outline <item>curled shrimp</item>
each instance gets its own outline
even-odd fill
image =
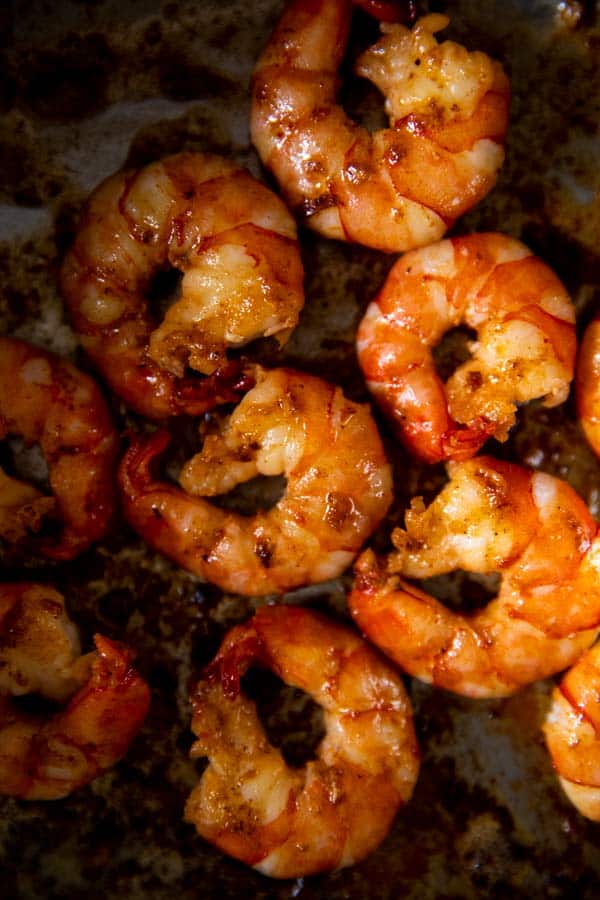
[[[91,378],[61,358],[14,338],[0,337],[0,438],[19,434],[27,444],[39,443],[48,468],[48,476],[53,498],[45,497],[36,489],[3,474],[0,480],[0,536],[8,541],[19,540],[38,530],[44,517],[58,518],[62,524],[62,531],[57,538],[42,538],[37,545],[43,555],[55,559],[71,559],[106,534],[116,509],[116,459],[119,446],[118,436],[103,395]]]
[[[551,704],[544,723],[546,742],[561,784],[567,796],[582,815],[600,822],[600,644],[596,644],[582,656],[566,674],[553,692]]]
[[[368,407],[348,400],[338,388],[315,377],[286,369],[256,370],[256,384],[235,409],[221,433],[206,436],[202,450],[185,465],[179,477],[183,489],[152,477],[151,465],[170,441],[165,431],[135,439],[121,463],[120,476],[124,512],[132,527],[152,546],[184,567],[226,590],[252,596],[282,591],[336,577],[349,565],[364,542],[384,516],[391,502],[391,474],[377,430]],[[258,475],[285,475],[287,482],[285,493],[271,509],[246,516],[220,508],[203,498],[222,494]]]
[[[600,456],[600,318],[595,318],[586,329],[580,347],[577,361],[575,382],[577,406],[580,423],[587,439],[597,456]]]
[[[131,654],[126,648],[99,635],[94,636],[96,651],[81,657],[77,631],[66,615],[62,595],[40,584],[24,583],[0,585],[0,793],[31,800],[59,799],[92,780],[121,759],[145,718],[149,703],[149,689],[131,665]],[[54,712],[43,714],[23,710],[11,697],[34,693],[66,706]]]
[[[405,254],[393,267],[379,295],[368,307],[357,332],[358,359],[372,394],[394,424],[396,432],[410,450],[426,462],[472,457],[490,436],[503,441],[514,423],[517,404],[541,397],[546,406],[554,406],[566,400],[573,375],[576,345],[573,304],[557,276],[521,243],[498,233],[486,233],[451,239]],[[433,351],[445,332],[461,324],[475,330],[477,339],[470,342],[471,357],[454,371],[445,384],[437,374]]]
[[[220,403],[233,401],[247,385],[240,365],[227,360],[226,351],[262,336],[275,336],[283,344],[296,323],[304,301],[303,274],[294,221],[279,198],[235,164],[213,155],[181,153],[137,170],[118,173],[101,184],[90,197],[74,242],[62,265],[62,289],[82,344],[109,385],[130,407],[152,420],[179,414],[198,415]],[[170,266],[183,272],[180,293],[157,327],[148,304],[156,274]],[[185,373],[188,366],[207,377],[195,378]]]
[[[524,685],[568,667],[594,641],[600,627],[600,542],[597,526],[581,498],[562,480],[513,464],[484,457],[447,464],[450,480],[427,508],[418,497],[406,513],[405,530],[396,529],[391,536],[396,549],[386,561],[376,559],[372,551],[366,551],[355,564],[356,578],[349,602],[352,615],[369,639],[412,675],[443,688],[472,697],[508,696]],[[452,611],[430,595],[399,577],[423,579],[459,570],[483,574],[499,573],[502,579],[496,598],[470,616]]]
[[[354,633],[316,613],[296,606],[262,607],[250,622],[232,629],[193,694],[193,729],[198,738],[191,751],[193,758],[208,756],[209,765],[186,803],[185,818],[196,826],[199,834],[225,852],[275,878],[291,878],[352,865],[376,848],[388,832],[398,808],[410,798],[418,772],[418,750],[413,728],[410,703],[397,673]],[[292,769],[267,739],[252,702],[240,690],[240,678],[253,663],[268,668],[286,682],[309,693],[324,711],[325,735],[317,750],[317,757],[300,769]]]
[[[457,218],[479,201],[492,187],[504,158],[503,144],[508,122],[509,84],[501,65],[480,52],[471,53],[451,40],[438,44],[434,35],[448,24],[447,16],[435,14],[419,19],[411,30],[400,24],[381,24],[382,38],[358,59],[357,73],[372,81],[382,91],[391,126],[371,134],[349,118],[336,102],[338,71],[347,44],[352,8],[352,0],[291,0],[254,69],[251,120],[251,137],[264,164],[273,172],[290,205],[310,227],[327,237],[348,240],[391,252],[403,251],[437,241]],[[378,3],[361,3],[376,16]]]

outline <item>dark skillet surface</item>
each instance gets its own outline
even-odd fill
[[[131,643],[154,692],[150,716],[126,759],[113,770],[64,801],[44,804],[0,799],[0,853],[3,897],[170,898],[230,897],[375,898],[379,897],[600,897],[600,826],[584,821],[563,797],[550,765],[539,730],[552,682],[539,683],[508,700],[480,702],[454,697],[407,679],[424,760],[414,797],[379,850],[359,866],[332,875],[291,882],[272,882],[213,850],[182,819],[182,806],[199,772],[186,758],[192,740],[186,687],[215,650],[226,627],[245,619],[260,602],[222,595],[153,554],[122,524],[107,541],[70,565],[51,566],[5,560],[2,577],[47,579],[62,590],[87,647],[95,630]],[[85,363],[68,325],[56,288],[57,266],[73,232],[80,204],[96,182],[126,163],[137,165],[182,148],[221,152],[260,172],[248,135],[248,80],[254,61],[275,20],[279,2],[165,2],[120,0],[16,2],[1,8],[3,54],[0,88],[0,244],[2,328]],[[452,15],[451,35],[502,60],[511,73],[514,93],[507,159],[497,189],[455,230],[499,229],[521,238],[558,271],[575,299],[581,328],[599,302],[599,29],[592,4],[458,0],[429,4]],[[359,315],[382,281],[393,259],[371,251],[301,234],[307,277],[307,301],[300,326],[283,352],[261,347],[257,355],[268,364],[286,363],[339,382],[354,399],[367,399],[355,361],[353,339]],[[584,444],[571,401],[557,410],[524,409],[508,444],[485,449],[568,479],[599,515],[600,465]],[[275,740],[285,737],[286,752],[295,760],[318,727],[317,711],[291,691],[279,703],[274,682],[255,677],[253,688]],[[388,520],[373,541],[381,548],[413,493],[431,494],[443,481],[442,469],[416,466],[400,451],[381,423],[396,474],[397,495]],[[348,578],[288,596],[345,618],[344,593]],[[482,600],[484,588],[457,576],[439,582],[439,595],[473,606]],[[351,111],[373,116],[373,91],[353,80],[344,95]],[[111,398],[121,427],[138,424]],[[36,462],[17,453],[22,470]],[[192,428],[183,423],[179,432],[187,442]],[[450,343],[442,353],[450,363],[455,349]]]

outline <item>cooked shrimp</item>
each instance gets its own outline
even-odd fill
[[[358,59],[357,73],[372,81],[383,93],[391,127],[372,134],[349,118],[336,102],[338,71],[347,44],[352,8],[352,0],[291,0],[257,64],[254,75],[251,120],[251,137],[264,164],[273,172],[287,200],[304,222],[326,237],[348,240],[391,252],[403,251],[437,241],[457,218],[479,201],[492,187],[504,157],[503,145],[508,121],[509,83],[500,65],[481,52],[471,53],[451,40],[438,44],[434,34],[447,26],[449,20],[441,14],[426,15],[411,30],[399,24],[381,24],[382,38]],[[361,3],[377,16],[376,3]],[[392,5],[380,4],[384,18]]]
[[[596,455],[600,456],[600,318],[596,318],[587,326],[579,351],[576,369],[576,394],[579,419],[585,435]]]
[[[46,516],[56,512],[56,503],[54,498],[45,496],[32,485],[9,476],[0,468],[0,538],[11,544],[17,543],[30,534],[39,531]]]
[[[71,559],[106,534],[116,509],[116,459],[119,445],[118,436],[106,403],[99,389],[90,377],[59,357],[14,338],[0,337],[0,438],[10,435],[21,435],[26,444],[39,443],[48,467],[48,476],[54,499],[43,498],[38,491],[6,476],[0,482],[0,536],[6,540],[18,540],[38,529],[44,516],[56,516],[62,523],[62,533],[56,538],[45,537],[34,544],[44,556],[56,559]]]
[[[227,361],[226,350],[262,336],[274,336],[283,344],[296,323],[303,304],[303,275],[294,220],[278,197],[233,163],[212,155],[181,153],[135,171],[121,172],[102,183],[91,196],[72,247],[62,266],[62,288],[83,346],[113,390],[133,409],[154,420],[182,413],[196,415],[221,403],[236,400],[239,391],[247,386],[239,365]],[[183,272],[180,293],[157,328],[148,300],[156,274],[170,266]],[[186,366],[206,375],[204,379],[187,376]]]
[[[541,396],[546,407],[557,405],[567,398],[573,373],[576,345],[573,304],[556,275],[521,243],[501,234],[487,233],[452,239],[404,255],[392,269],[379,295],[368,307],[357,333],[358,358],[369,387],[385,413],[390,417],[400,438],[413,453],[430,463],[448,459],[460,460],[472,457],[490,436],[504,441],[515,420],[516,405]],[[470,342],[471,357],[456,369],[445,385],[437,374],[432,351],[447,331],[462,324],[476,331],[477,340]]]
[[[418,497],[406,513],[405,530],[396,529],[391,536],[396,549],[386,561],[377,561],[371,550],[363,554],[356,563],[356,578],[349,602],[352,614],[369,639],[412,675],[443,688],[472,697],[508,696],[526,684],[568,667],[594,641],[600,627],[600,539],[597,526],[580,497],[561,479],[486,457],[481,457],[448,465],[450,480],[427,509]],[[398,577],[424,579],[458,570],[484,574],[499,573],[502,578],[498,594],[486,607],[468,616],[450,610],[428,594]]]
[[[183,467],[179,482],[185,490],[154,478],[150,469],[154,460],[170,441],[165,431],[135,439],[121,464],[120,477],[124,512],[131,525],[149,544],[189,570],[227,590],[251,596],[282,591],[336,577],[351,563],[362,544],[383,518],[391,502],[391,474],[374,421],[367,407],[347,400],[340,389],[317,378],[287,369],[257,370],[257,384],[240,402],[221,433],[207,436],[200,452]],[[220,508],[202,498],[220,495],[259,474],[267,476],[286,475],[287,485],[284,495],[271,509],[246,516]]]
[[[37,584],[24,583],[0,585],[0,793],[31,800],[62,798],[111,767],[123,756],[145,717],[149,703],[149,688],[130,665],[131,655],[127,649],[99,635],[95,635],[96,652],[81,656],[77,632],[66,615],[62,596],[50,588]],[[25,712],[9,696],[33,693],[67,705],[63,710],[45,714]]]
[[[352,865],[376,848],[388,832],[398,808],[410,798],[418,772],[418,751],[412,723],[411,706],[399,677],[358,635],[316,613],[295,606],[262,607],[250,622],[232,629],[193,695],[193,729],[198,738],[191,751],[193,758],[208,756],[209,765],[187,801],[185,815],[202,836],[222,850],[273,878],[291,878]],[[325,736],[317,750],[317,757],[300,769],[289,768],[279,751],[270,744],[259,721],[254,704],[240,692],[240,679],[253,663],[268,668],[286,682],[309,693],[323,707]]]
[[[553,693],[551,705],[544,724],[544,730],[548,747],[562,787],[570,800],[584,816],[600,822],[600,644],[596,644],[569,670]]]

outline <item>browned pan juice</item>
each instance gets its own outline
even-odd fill
[[[507,700],[472,701],[409,682],[423,758],[416,793],[383,846],[362,864],[325,877],[274,883],[210,848],[182,818],[183,803],[199,774],[187,757],[190,745],[188,683],[212,656],[225,629],[249,616],[259,601],[224,595],[155,555],[121,523],[108,540],[70,564],[21,566],[5,558],[3,579],[46,579],[63,592],[87,648],[95,629],[137,648],[137,665],[154,691],[150,715],[126,758],[117,767],[64,801],[40,804],[1,799],[0,850],[3,896],[26,898],[315,897],[342,898],[600,897],[600,827],[583,819],[564,798],[553,773],[539,728],[552,683],[538,683]],[[248,136],[248,83],[253,64],[281,9],[280,2],[117,0],[12,1],[0,8],[2,47],[0,90],[0,244],[2,329],[62,354],[85,366],[56,289],[57,268],[73,233],[81,205],[93,186],[123,165],[138,165],[182,149],[219,152],[261,173]],[[580,331],[600,302],[600,166],[600,28],[595,4],[533,0],[422,3],[420,7],[450,14],[449,36],[500,59],[512,78],[513,99],[506,161],[495,189],[454,231],[501,230],[521,239],[557,271],[577,304]],[[267,365],[289,364],[340,383],[353,399],[368,399],[354,354],[354,331],[363,310],[384,279],[393,259],[377,252],[324,240],[302,232],[307,298],[299,327],[282,352],[265,343],[256,353]],[[571,401],[551,411],[534,404],[523,410],[507,444],[485,449],[565,478],[599,515],[600,465],[584,442]],[[280,693],[278,683],[256,674],[247,684],[275,738],[285,736],[288,758],[299,762],[321,731],[318,710],[295,691]],[[381,548],[415,492],[429,497],[443,481],[443,470],[413,463],[379,420],[395,470],[396,501],[373,543]],[[299,591],[289,597],[345,618],[345,579]],[[440,580],[439,596],[472,607],[485,600],[487,588],[458,575]],[[375,91],[354,79],[345,85],[344,101],[351,112],[377,122],[380,112]],[[441,363],[451,367],[460,349],[448,341],[440,350]],[[120,427],[140,424],[111,398]],[[354,33],[354,49],[365,40],[366,19]],[[259,483],[254,489],[264,501],[272,486]],[[183,423],[182,440],[191,442],[192,428]],[[236,502],[252,506],[252,495]]]

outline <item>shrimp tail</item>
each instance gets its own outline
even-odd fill
[[[387,23],[394,23],[411,24],[416,20],[417,14],[417,6],[415,0],[353,0],[354,4],[379,21]]]
[[[205,670],[203,675],[210,685],[219,684],[225,696],[233,701],[241,693],[241,679],[248,669],[252,662],[260,662],[264,656],[264,650],[260,637],[254,628],[250,630],[248,626],[242,626],[232,629],[226,643]]]
[[[173,380],[175,385],[173,393],[173,414],[178,415],[185,414],[191,416],[198,416],[211,410],[216,406],[239,401],[240,395],[244,394],[254,385],[255,381],[251,368],[245,366],[242,361],[235,360],[220,368],[210,375],[200,379],[188,378]]]
[[[94,635],[94,641],[98,654],[94,662],[90,680],[74,697],[65,712],[65,735],[85,746],[93,764],[100,773],[108,768],[124,755],[131,741],[141,726],[148,712],[150,701],[150,690],[146,683],[132,666],[133,653],[121,644],[100,635]]]
[[[122,486],[125,496],[134,496],[147,492],[155,481],[152,469],[156,459],[162,455],[171,442],[170,433],[164,429],[159,429],[149,437],[140,435],[131,435],[131,443],[123,458],[121,465],[121,472]]]
[[[496,429],[495,423],[482,417],[478,417],[470,423],[469,427],[465,427],[458,424],[441,438],[441,447],[439,457],[431,462],[447,460],[457,461],[464,461],[473,457],[488,439],[493,436]]]

